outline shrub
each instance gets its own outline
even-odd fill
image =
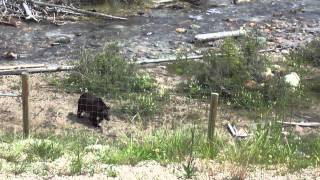
[[[156,83],[155,79],[148,74],[137,74],[136,77],[133,82],[132,87],[132,91],[137,92],[148,92],[152,91],[156,89]]]
[[[152,93],[150,94],[145,95],[143,94],[130,94],[129,97],[129,101],[124,104],[122,108],[122,111],[131,115],[139,114],[142,115],[152,115],[156,113],[157,112],[158,104],[158,103],[155,99],[154,95]]]
[[[291,58],[292,62],[299,66],[305,64],[310,64],[316,67],[319,67],[320,65],[320,38],[317,38],[308,43],[303,47],[296,49],[290,53],[289,58],[290,60]]]
[[[259,49],[263,47],[256,38],[244,38],[239,40],[231,39],[226,39],[219,49],[221,50],[212,50],[205,53],[202,61],[179,60],[175,63],[169,66],[169,70],[187,76],[189,80],[182,84],[180,89],[192,97],[199,97],[204,95],[208,96],[212,92],[218,92],[223,99],[233,103],[236,107],[240,107],[256,111],[257,110],[265,110],[265,108],[270,108],[281,103],[279,102],[287,99],[283,97],[294,95],[293,97],[301,97],[301,91],[293,91],[284,83],[283,78],[279,75],[268,79],[262,76],[262,75],[269,63],[267,57],[259,53]],[[255,84],[252,87],[246,86],[246,83],[251,81]],[[187,72],[183,73],[182,69],[186,69]]]
[[[154,91],[152,92],[147,93],[149,94],[141,93],[132,93],[127,96],[127,100],[122,104],[121,111],[125,113],[130,115],[134,115],[138,114],[144,116],[151,116],[156,114],[157,113],[161,112],[165,103],[168,99],[168,94],[165,92],[161,93],[161,92]]]
[[[114,97],[123,93],[133,92],[150,91],[156,87],[155,81],[150,75],[136,72],[136,67],[132,64],[127,61],[120,53],[119,48],[116,44],[111,44],[106,46],[103,51],[97,54],[93,54],[92,52],[85,50],[81,52],[80,60],[74,63],[75,70],[69,74],[67,76],[62,82],[62,87],[69,91],[76,92],[86,90],[100,95]]]

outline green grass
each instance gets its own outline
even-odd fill
[[[83,161],[83,157],[84,155],[80,148],[76,148],[75,153],[74,151],[74,156],[71,162],[70,167],[70,173],[73,175],[77,175],[82,173],[84,164]]]
[[[2,166],[10,168],[2,168],[2,171],[9,171],[16,174],[22,173],[32,169],[32,164],[38,162],[45,162],[49,163],[63,157],[70,157],[70,161],[69,172],[67,169],[65,174],[95,174],[96,164],[136,164],[141,161],[148,160],[155,160],[163,164],[174,162],[183,162],[186,177],[191,177],[195,171],[193,161],[194,158],[207,159],[214,159],[221,162],[230,161],[244,166],[257,165],[279,165],[287,167],[292,170],[297,170],[311,166],[319,167],[320,136],[302,138],[292,134],[285,137],[281,132],[281,127],[276,124],[261,126],[254,132],[253,136],[243,140],[235,140],[235,143],[228,143],[227,139],[221,137],[218,133],[214,138],[213,142],[208,143],[205,131],[199,128],[170,130],[160,129],[152,133],[147,134],[142,132],[134,134],[130,137],[125,137],[119,138],[115,141],[110,141],[103,136],[89,131],[67,130],[65,134],[55,135],[51,133],[47,134],[37,134],[26,140],[21,136],[15,136],[14,138],[9,134],[0,135],[1,139],[10,139],[9,142],[1,141],[0,145],[0,158],[4,160]],[[91,161],[84,160],[88,153],[94,154],[95,160]],[[109,176],[114,176],[114,173],[110,173]]]
[[[132,138],[128,138],[124,140],[125,144],[118,144],[119,151],[112,151],[114,150],[106,151],[101,157],[102,161],[106,163],[124,163],[135,164],[140,161],[147,160],[155,160],[163,163],[174,162],[179,162],[185,159],[185,158],[189,153],[190,141],[191,137],[189,131],[178,130],[174,133],[170,131],[166,130],[160,130],[151,135]],[[209,145],[205,141],[206,138],[199,132],[195,136],[195,148],[201,152],[209,152]]]
[[[47,160],[51,160],[51,161],[56,159],[62,155],[62,152],[63,148],[59,143],[48,140],[45,140],[41,139],[37,141],[32,141],[34,142],[30,143],[30,147],[27,149],[27,153],[35,157],[33,158],[39,158],[46,161]]]
[[[315,67],[320,67],[320,37],[316,38],[304,46],[294,50],[295,51],[291,51],[290,55],[288,57],[292,64],[294,66],[311,65]]]
[[[245,166],[253,164],[268,165],[281,165],[291,170],[296,170],[310,166],[318,166],[320,161],[319,156],[319,145],[320,141],[319,136],[314,138],[308,137],[302,138],[292,133],[285,137],[281,132],[282,128],[279,124],[274,124],[270,125],[266,125],[266,127],[261,127],[255,132],[254,136],[247,140],[241,141],[237,141],[234,146],[229,147],[223,159],[238,163]]]

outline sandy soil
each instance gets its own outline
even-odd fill
[[[87,118],[76,118],[77,102],[80,94],[63,92],[52,86],[48,81],[58,74],[47,75],[41,74],[34,74],[30,76],[30,125],[33,132],[53,129],[57,131],[67,128],[86,128],[95,130]],[[175,93],[172,93],[166,106],[163,113],[152,116],[148,124],[144,124],[146,130],[150,130],[161,127],[170,128],[175,128],[188,122],[192,123],[191,118],[195,116],[200,119],[199,124],[205,123],[209,106],[206,102],[196,101],[180,96]],[[22,115],[21,98],[11,97],[0,97],[0,125],[4,130],[17,131],[21,131],[22,125]],[[103,121],[101,125],[103,129],[103,133],[111,136],[116,137],[124,133],[129,133],[135,131],[134,125],[129,125],[139,119],[116,112],[119,107],[120,100],[103,99],[106,103],[111,105],[111,121],[107,122]],[[19,76],[5,76],[0,78],[0,92],[19,94],[21,93],[21,81]],[[160,88],[165,89],[173,87],[181,79],[178,77],[172,77],[168,75],[163,67],[155,68],[153,73],[157,74],[158,83],[161,83]],[[64,73],[58,73],[59,76]]]
[[[134,166],[126,165],[119,165],[115,166],[105,165],[101,168],[101,172],[90,175],[88,174],[74,176],[56,175],[37,176],[30,174],[22,174],[17,176],[5,174],[0,174],[0,178],[3,179],[49,179],[59,180],[64,179],[76,180],[89,179],[95,180],[110,179],[126,180],[147,179],[167,180],[168,179],[185,179],[183,168],[182,164],[171,164],[163,166],[154,161],[144,161]],[[314,180],[320,179],[320,169],[309,168],[293,173],[289,173],[284,169],[279,167],[275,167],[272,169],[268,169],[261,167],[243,167],[229,163],[222,164],[215,161],[203,160],[196,159],[195,162],[196,171],[192,179],[205,180],[212,180],[241,179],[264,180],[272,179],[281,180],[285,180],[316,179]],[[112,177],[108,173],[108,169],[111,168],[116,175]]]

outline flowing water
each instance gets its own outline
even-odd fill
[[[0,25],[0,54],[10,51],[19,54],[19,58],[13,61],[0,57],[0,64],[37,63],[63,63],[77,59],[77,55],[80,48],[87,48],[95,50],[99,50],[108,42],[117,42],[124,47],[124,54],[129,58],[139,58],[137,59],[168,57],[176,54],[179,50],[184,49],[192,51],[194,44],[191,43],[195,34],[238,29],[246,23],[252,22],[261,23],[267,23],[275,19],[290,22],[291,24],[307,23],[307,26],[319,23],[320,15],[320,1],[316,0],[272,0],[265,0],[252,3],[237,5],[228,4],[220,7],[204,9],[186,8],[178,10],[176,9],[154,9],[146,12],[141,16],[132,16],[128,17],[128,21],[113,21],[93,19],[86,21],[71,23],[59,26],[43,23],[36,23],[30,22],[24,24],[18,28]],[[179,27],[186,28],[188,33],[180,34],[174,30]],[[278,18],[274,15],[281,13]]]

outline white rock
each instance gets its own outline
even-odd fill
[[[291,72],[291,73],[284,76],[284,78],[285,82],[289,84],[290,86],[294,87],[298,87],[300,83],[300,79],[299,75],[295,72]]]
[[[233,3],[236,4],[247,3],[255,1],[253,0],[233,0]]]

